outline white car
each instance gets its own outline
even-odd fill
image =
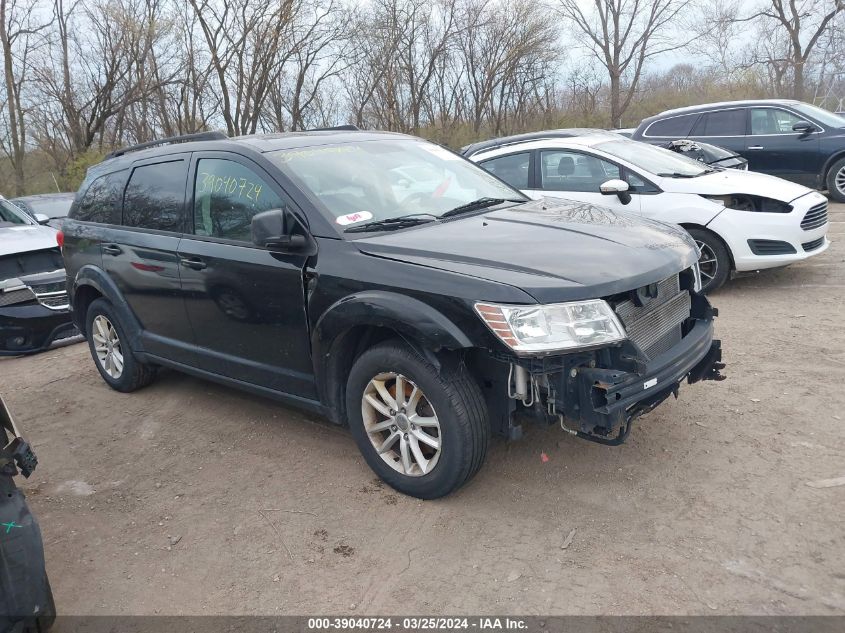
[[[580,136],[564,137],[554,134],[545,139],[540,132],[530,140],[502,139],[466,147],[465,155],[501,179],[533,197],[554,197],[593,203],[663,221],[680,224],[695,238],[701,251],[700,266],[705,291],[717,289],[728,279],[732,271],[751,271],[787,265],[824,252],[829,247],[826,197],[811,189],[773,176],[738,170],[714,168],[672,152],[607,132],[590,131]]]

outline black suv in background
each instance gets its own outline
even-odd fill
[[[231,138],[215,133],[122,150],[89,171],[62,231],[63,251],[74,318],[87,337],[96,368],[111,387],[128,392],[148,384],[162,365],[304,406],[349,427],[368,464],[389,484],[410,495],[429,499],[450,493],[481,468],[491,433],[517,439],[523,414],[602,444],[622,443],[634,419],[677,392],[680,382],[719,378],[720,343],[713,339],[713,310],[701,294],[695,244],[683,229],[582,203],[532,201],[467,160],[439,146],[405,135],[351,131],[325,131]]]
[[[632,139],[660,145],[669,140],[686,138],[709,143],[734,151],[749,161],[748,169],[777,176],[820,190],[827,189],[831,197],[845,203],[845,119],[816,106],[794,100],[757,100],[714,103],[669,110],[643,120],[633,134]]]

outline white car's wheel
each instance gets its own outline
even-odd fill
[[[692,228],[687,230],[695,241],[699,249],[699,263],[702,285],[702,293],[706,294],[721,287],[729,279],[731,268],[731,260],[727,249],[721,239],[709,230]]]

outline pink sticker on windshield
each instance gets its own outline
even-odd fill
[[[344,226],[360,222],[372,219],[373,217],[372,213],[368,211],[360,211],[357,212],[337,217],[336,219],[336,223],[342,226]]]

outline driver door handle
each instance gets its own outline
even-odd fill
[[[102,246],[102,251],[107,254],[115,256],[122,254],[122,249],[118,245],[114,244],[106,244]]]
[[[206,268],[207,264],[199,258],[180,258],[180,265],[190,268],[194,270],[202,270]]]
[[[761,145],[753,145],[746,148],[749,150],[762,150],[765,148]]]

